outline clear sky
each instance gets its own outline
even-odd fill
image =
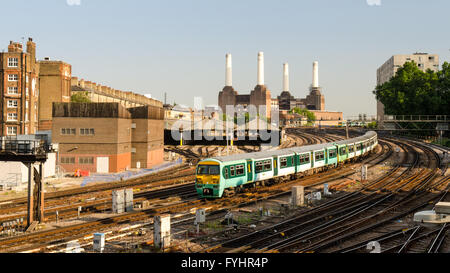
[[[37,44],[37,54],[39,59],[46,57],[71,63],[73,75],[123,90],[129,90],[143,94],[151,93],[154,98],[163,100],[163,93],[167,92],[168,101],[194,106],[194,95],[203,97],[205,105],[218,103],[218,92],[223,89],[225,77],[225,53],[231,53],[233,60],[233,87],[241,94],[248,94],[256,84],[257,62],[257,51],[263,51],[265,56],[265,82],[275,98],[282,90],[282,63],[289,62],[291,93],[297,97],[305,97],[312,80],[312,61],[319,61],[319,81],[325,95],[326,110],[343,111],[345,117],[365,113],[373,116],[376,112],[376,104],[372,92],[376,83],[376,69],[394,54],[410,54],[416,52],[439,53],[441,62],[450,60],[450,15],[450,0],[285,0],[280,1],[252,0],[167,0],[155,1],[133,0],[16,0],[12,1],[0,0],[3,13],[0,40],[0,50],[6,50],[10,40],[21,41],[22,37],[32,37]]]

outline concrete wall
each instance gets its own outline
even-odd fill
[[[0,184],[4,180],[12,180],[16,179],[17,183],[24,183],[28,181],[28,169],[23,163],[19,162],[0,162]],[[44,178],[52,177],[56,175],[56,153],[49,153],[48,158],[43,167],[44,173]]]

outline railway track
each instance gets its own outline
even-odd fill
[[[263,199],[282,194],[286,194],[286,190],[281,189],[281,185],[277,188],[276,186],[270,189],[264,189],[255,193],[242,193],[244,194],[230,199],[225,199],[216,201],[212,203],[208,201],[205,205],[210,207],[213,206],[218,209],[222,209],[231,205],[235,206],[244,204],[253,200]],[[22,243],[32,243],[34,247],[41,245],[47,245],[56,241],[48,239],[51,238],[55,239],[53,231],[49,231],[49,237],[44,232],[39,232],[40,235],[32,240],[30,239],[29,234],[18,237],[14,239],[10,238],[11,239],[0,240],[0,245],[3,251],[16,251],[18,246]],[[127,221],[131,221],[131,218],[123,218],[124,220],[120,217],[112,217],[110,220],[102,219],[91,225],[77,225],[72,228],[68,227],[61,232],[61,236],[64,238],[73,238],[68,235],[69,230],[73,230],[73,236],[81,236],[79,230],[82,229],[87,233],[91,232],[94,229],[98,230],[100,223],[112,222],[115,223],[124,223]],[[180,203],[173,206],[165,206],[155,209],[144,211],[147,218],[154,216],[156,213],[173,212],[178,210],[185,211],[193,207],[199,206],[201,201],[197,200],[194,196],[194,200],[187,199]],[[132,218],[138,221],[141,219],[142,213],[136,212]],[[191,197],[189,195],[195,196],[194,188],[192,186],[192,193],[189,189],[185,193],[186,196]],[[180,189],[174,186],[174,192],[180,193]],[[105,224],[104,229],[112,226]],[[290,187],[287,182],[285,186]],[[173,193],[167,194],[172,195]]]
[[[423,190],[434,176],[435,172],[430,173],[424,170],[414,175],[410,174],[409,177],[408,183],[400,183],[397,192],[379,195],[388,185],[392,191],[392,186],[412,172],[412,168],[417,168],[419,164],[419,154],[415,152],[414,161],[409,168],[396,178],[387,183],[388,177],[398,172],[398,168],[394,168],[388,176],[374,181],[360,191],[367,190],[372,193],[372,195],[359,197],[346,204],[339,198],[324,205],[307,212],[296,218],[275,225],[263,230],[238,238],[233,239],[222,244],[211,248],[212,251],[222,252],[233,251],[237,248],[243,251],[266,251],[266,250],[283,252],[295,250],[304,252],[313,251],[320,251],[326,244],[331,245],[337,241],[347,239],[337,235],[343,234],[343,230],[348,232],[367,221],[378,215],[380,208],[378,204],[386,206],[380,211],[385,212],[391,211],[396,208],[402,203],[411,202],[411,195],[408,194],[399,200],[395,200],[396,196],[401,189],[411,184],[416,184],[411,188],[417,191]],[[360,215],[367,210],[370,214],[370,209],[375,210],[375,213],[344,225],[353,217]],[[353,193],[340,197],[345,200],[357,194]],[[389,206],[384,204],[391,199],[395,202]],[[429,166],[433,163],[433,159],[429,159]],[[436,162],[438,159],[430,150],[429,153],[434,155]],[[374,188],[378,185],[378,190],[374,192]],[[357,234],[356,230],[355,232],[351,232],[352,236]],[[439,239],[435,242],[445,241]],[[413,210],[419,208],[413,206]],[[332,210],[334,205],[336,209]],[[396,217],[400,217],[397,213]],[[312,243],[315,239],[316,243]],[[439,234],[446,234],[442,232]]]

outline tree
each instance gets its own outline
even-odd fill
[[[373,92],[378,100],[384,105],[386,114],[391,115],[405,115],[409,114],[424,115],[434,115],[438,114],[445,115],[450,115],[450,65],[445,62],[441,71],[435,72],[431,70],[424,72],[419,69],[413,60],[412,62],[407,62],[397,71],[396,75],[382,85],[378,85]]]
[[[290,109],[290,113],[295,113],[307,117],[308,121],[308,123],[312,122],[316,120],[315,114],[306,109],[298,108],[300,107],[296,107],[291,110]]]
[[[91,101],[89,97],[87,90],[86,92],[77,92],[72,95],[71,96],[71,102],[80,103],[90,103]]]

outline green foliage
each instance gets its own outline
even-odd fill
[[[366,127],[369,129],[376,129],[377,127],[377,122],[375,121],[373,122],[368,123]]]
[[[89,95],[87,91],[85,92],[78,92],[74,93],[71,97],[71,102],[80,103],[90,103],[91,101],[89,97]]]
[[[310,112],[309,110],[296,107],[289,111],[291,112],[288,113],[295,113],[307,117],[307,126],[311,126],[314,121],[316,121],[316,117],[315,117],[314,113]]]
[[[419,69],[413,61],[411,62],[406,62],[403,67],[399,68],[395,76],[389,81],[381,85],[378,85],[373,92],[378,100],[384,105],[386,114],[391,115],[416,114],[417,115],[450,115],[450,64],[446,62],[442,65],[442,70],[435,72],[431,70],[424,72]]]
[[[295,113],[307,117],[308,121],[315,121],[316,119],[315,114],[309,111],[309,110],[296,107],[289,112],[291,113]]]

